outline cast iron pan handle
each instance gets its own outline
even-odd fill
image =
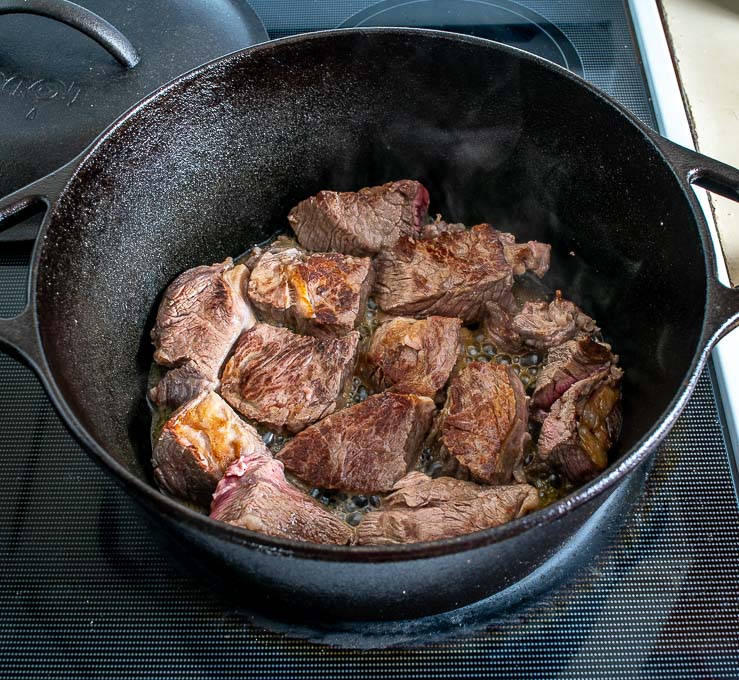
[[[29,278],[29,287],[26,306],[18,315],[12,318],[0,318],[0,346],[5,346],[18,353],[41,377],[45,376],[40,339],[37,328],[35,312],[35,292],[32,288],[33,274]],[[78,159],[75,159],[63,167],[4,198],[0,198],[0,232],[11,225],[12,218],[21,216],[30,209],[42,207],[47,212],[57,196],[69,179]]]
[[[739,203],[739,170],[733,167],[660,137],[657,141],[660,147],[676,169],[681,177],[689,183],[730,199]],[[709,333],[706,339],[708,346],[712,346],[733,329],[739,326],[739,289],[728,287],[721,283],[714,272],[708,281],[708,294],[707,326]]]
[[[129,69],[135,67],[140,59],[139,54],[127,38],[111,24],[96,14],[87,9],[67,0],[5,0],[0,6],[0,15],[14,13],[26,13],[39,15],[59,21],[77,29],[93,39],[110,53],[116,60]]]
[[[682,175],[686,177],[689,182],[707,190],[733,200],[739,203],[739,170],[721,162],[667,140],[661,140],[661,146]]]

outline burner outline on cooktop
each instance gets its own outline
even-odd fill
[[[443,0],[443,12],[449,15],[455,6],[475,6],[478,11],[486,11],[482,8],[488,8],[494,12],[503,12],[523,20],[526,26],[535,28],[540,35],[548,39],[548,44],[554,47],[561,58],[555,62],[581,76],[584,72],[582,61],[575,47],[566,35],[558,28],[544,17],[533,11],[511,0]],[[352,15],[340,24],[340,28],[367,26],[380,26],[409,25],[407,18],[399,23],[377,23],[376,20],[387,14],[416,5],[442,4],[439,0],[382,0]],[[433,25],[427,22],[416,27],[423,28],[434,28],[440,30],[451,30],[443,25],[443,15],[440,11],[439,25]],[[492,21],[487,26],[501,26],[500,21]],[[454,31],[485,37],[470,31]],[[511,44],[511,40],[501,40],[500,42]],[[467,27],[472,24],[462,24]]]

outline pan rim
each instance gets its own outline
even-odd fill
[[[106,469],[117,483],[148,510],[228,543],[275,554],[323,561],[356,562],[393,562],[435,557],[472,550],[510,539],[532,528],[550,523],[615,487],[618,482],[644,462],[662,441],[691,396],[710,351],[710,342],[706,341],[708,285],[701,326],[694,355],[683,377],[682,385],[660,416],[641,438],[613,464],[590,482],[550,505],[503,525],[455,537],[426,542],[372,546],[318,544],[270,536],[211,519],[165,495],[132,472],[96,441],[78,419],[64,397],[49,366],[38,320],[34,329],[37,345],[41,349],[42,369],[39,373],[50,398],[73,434],[97,464]],[[71,164],[74,168],[46,216],[34,249],[30,279],[33,290],[29,298],[38,319],[37,287],[46,234],[61,201],[75,182],[79,173],[117,131],[143,110],[162,97],[207,73],[260,52],[276,50],[288,46],[350,34],[368,37],[372,35],[395,35],[470,44],[481,48],[500,51],[535,64],[558,76],[567,78],[584,88],[635,127],[672,173],[693,214],[700,240],[705,272],[709,273],[715,265],[712,247],[707,241],[707,225],[696,199],[656,140],[660,137],[627,109],[581,77],[554,63],[520,49],[482,38],[444,31],[416,28],[368,27],[331,29],[281,38],[233,52],[199,66],[155,90],[123,114],[99,135]]]

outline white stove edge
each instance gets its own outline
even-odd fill
[[[691,149],[695,147],[689,123],[660,14],[655,0],[628,0],[642,57],[659,129],[666,138]],[[712,356],[734,454],[739,464],[739,329],[726,336],[713,350]],[[695,192],[708,221],[717,257],[719,280],[726,285],[731,285],[706,191],[696,188]]]

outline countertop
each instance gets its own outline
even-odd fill
[[[694,137],[697,149],[707,155],[739,168],[739,0],[660,0],[662,16]],[[712,194],[711,199],[716,224],[732,282],[735,286],[739,284],[739,204]]]

